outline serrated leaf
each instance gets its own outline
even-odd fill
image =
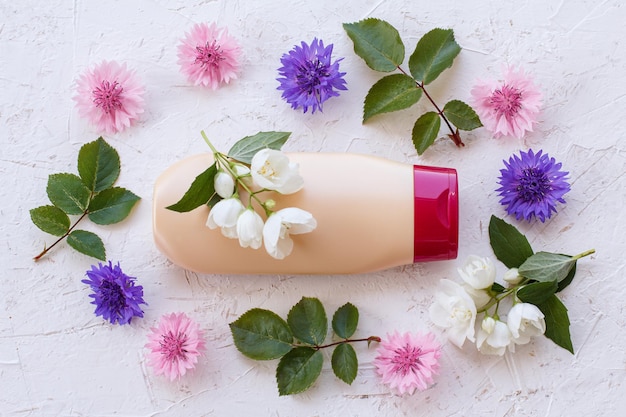
[[[73,248],[79,252],[103,261],[106,261],[106,254],[103,242],[96,234],[88,231],[80,230],[74,230],[67,236],[67,243]]]
[[[97,140],[86,144],[81,147],[78,157],[78,172],[83,182],[91,192],[99,192],[112,186],[120,175],[120,159],[116,150],[112,147],[100,136]]]
[[[30,210],[30,215],[31,219],[36,226],[44,232],[57,236],[62,236],[69,230],[70,224],[70,220],[67,214],[58,207],[50,205],[42,206]]]
[[[250,164],[253,157],[257,152],[263,149],[268,148],[276,150],[280,150],[291,134],[291,132],[280,132],[270,131],[268,132],[260,132],[254,135],[245,137],[236,142],[228,152],[228,156],[238,161],[245,163]]]
[[[448,120],[460,130],[470,131],[482,126],[482,124],[479,117],[472,107],[465,103],[459,100],[451,100],[444,106],[443,111]]]
[[[88,216],[94,223],[102,225],[113,224],[121,221],[127,217],[133,207],[141,198],[130,191],[120,187],[114,187],[103,190],[94,197],[90,203],[88,209]]]
[[[519,268],[519,274],[526,278],[541,282],[552,281],[560,282],[566,278],[574,266],[576,262],[571,256],[560,254],[545,252],[538,252],[527,259]]]
[[[563,304],[556,295],[552,295],[546,301],[536,306],[541,310],[545,317],[544,319],[546,324],[545,336],[561,347],[567,350],[573,354],[574,352],[569,329],[570,323],[566,307]]]
[[[369,18],[353,23],[344,23],[343,27],[347,34],[354,43],[354,50],[357,55],[362,58],[371,69],[383,72],[390,72],[395,70],[403,62],[405,53],[405,48],[398,32],[392,25],[385,21],[373,18]]]
[[[229,324],[235,345],[241,353],[250,358],[257,360],[267,360],[279,358],[284,355],[292,349],[293,336],[286,322],[272,311],[256,308],[245,312],[239,319]]]
[[[50,174],[47,185],[47,194],[52,204],[62,210],[66,213],[72,215],[78,215],[83,214],[87,207],[91,196],[90,190],[85,186],[80,178],[76,175],[67,173]]]
[[[409,60],[409,69],[415,80],[421,81],[426,85],[433,81],[446,69],[452,66],[454,58],[458,55],[461,49],[454,39],[454,32],[450,29],[444,29],[436,28],[425,34],[418,42],[414,51]]]
[[[418,102],[422,95],[422,89],[418,88],[412,78],[403,74],[393,74],[384,77],[374,84],[369,91],[365,99],[363,122],[376,115],[387,112],[391,112],[407,108]]]
[[[519,268],[529,257],[533,255],[533,251],[526,237],[513,226],[507,223],[503,220],[497,217],[492,215],[490,219],[489,230],[490,243],[496,257],[509,268]]]
[[[217,168],[214,162],[210,167],[196,177],[189,188],[178,202],[165,208],[178,212],[188,212],[207,203],[212,198],[215,193],[214,179],[217,172]]]
[[[437,137],[440,127],[440,123],[441,123],[439,115],[435,112],[427,112],[418,119],[415,124],[412,131],[412,140],[418,155],[422,155],[428,147],[432,145]]]
[[[328,326],[326,313],[322,304],[317,298],[303,297],[298,303],[292,307],[288,314],[287,321],[293,335],[299,340],[304,343],[312,345],[321,345],[325,340]]]
[[[342,338],[347,339],[355,333],[358,324],[359,316],[358,310],[352,303],[347,303],[337,309],[333,316],[332,323],[332,328],[337,335]]]
[[[549,281],[547,282],[535,282],[521,287],[516,294],[519,299],[524,302],[538,305],[546,301],[557,291],[558,285],[556,281]]]
[[[323,357],[321,351],[308,347],[298,347],[293,349],[281,358],[278,365],[276,375],[279,393],[281,395],[288,395],[300,393],[311,387],[322,371]]]
[[[356,353],[354,349],[350,344],[344,343],[340,344],[334,349],[331,360],[333,371],[338,378],[350,385],[356,377],[358,368],[358,362]]]
[[[577,265],[575,262],[574,265],[566,277],[562,280],[558,282],[558,287],[556,292],[559,292],[563,290],[568,286],[570,285],[574,277],[576,272]]]

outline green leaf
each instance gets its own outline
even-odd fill
[[[214,162],[210,167],[196,177],[189,188],[180,200],[176,203],[165,208],[178,212],[188,212],[207,203],[215,193],[214,182],[215,175],[217,174],[217,168]]]
[[[322,371],[323,357],[321,351],[308,347],[296,347],[281,358],[277,367],[276,376],[280,396],[300,393],[311,387]]]
[[[30,216],[32,221],[38,228],[47,233],[57,236],[62,236],[69,230],[70,224],[70,220],[67,214],[62,210],[55,206],[49,205],[41,206],[30,210]]]
[[[250,358],[257,360],[267,360],[279,358],[284,355],[292,349],[293,336],[286,322],[272,311],[256,308],[245,312],[239,319],[229,324],[235,345],[241,353]]]
[[[422,89],[418,88],[412,78],[403,74],[394,74],[384,77],[374,84],[365,97],[363,122],[376,115],[387,112],[391,112],[407,108],[418,102],[422,95]]]
[[[440,127],[441,122],[439,116],[436,112],[427,112],[418,119],[415,124],[412,131],[412,139],[419,156],[422,155],[428,147],[432,145],[437,137]]]
[[[127,217],[133,207],[141,198],[130,191],[120,187],[114,187],[106,189],[99,193],[93,198],[88,207],[89,217],[94,223],[102,225],[113,224],[119,222]]]
[[[541,310],[545,317],[546,328],[545,335],[547,337],[559,346],[567,350],[573,354],[574,352],[569,329],[570,323],[566,307],[562,303],[556,295],[553,295],[542,303],[536,306]]]
[[[80,178],[76,175],[67,173],[50,174],[47,185],[47,193],[50,200],[54,205],[62,210],[66,213],[72,215],[79,215],[84,213],[88,206],[91,195],[90,190],[85,186]]]
[[[322,304],[317,298],[304,297],[288,312],[287,322],[293,335],[299,340],[304,343],[312,345],[321,345],[325,340],[328,326],[326,313]]]
[[[546,301],[557,291],[558,285],[556,281],[548,281],[546,282],[535,282],[521,287],[517,292],[517,296],[522,302],[538,305]]]
[[[529,257],[533,255],[533,251],[526,237],[513,226],[507,223],[501,219],[492,215],[489,224],[489,231],[490,243],[496,257],[509,268],[519,268]]]
[[[120,175],[120,160],[117,151],[112,147],[101,137],[94,141],[86,144],[81,147],[78,157],[78,171],[83,182],[91,192],[99,192],[112,186]]]
[[[460,130],[470,131],[482,126],[482,124],[479,117],[472,107],[459,100],[454,100],[447,102],[443,109],[444,114],[452,124],[453,124]]]
[[[347,34],[354,43],[354,50],[357,55],[362,58],[371,69],[383,72],[390,72],[396,70],[399,65],[403,63],[405,52],[405,48],[398,32],[392,25],[385,21],[373,18],[369,18],[353,23],[344,23],[343,27]]]
[[[410,72],[416,80],[421,81],[426,85],[433,81],[446,69],[452,66],[454,58],[458,55],[461,49],[454,39],[454,32],[450,29],[444,29],[436,28],[425,34],[418,42],[414,51],[409,60],[409,64]]]
[[[498,294],[503,293],[506,289],[505,287],[500,284],[496,282],[494,282],[490,288],[490,292],[491,291]]]
[[[333,371],[338,378],[350,385],[356,377],[358,368],[358,362],[356,353],[353,347],[347,343],[341,343],[333,351],[331,362]]]
[[[74,230],[67,236],[67,243],[73,248],[79,252],[103,261],[106,261],[106,254],[103,242],[96,234],[88,231],[80,230]]]
[[[519,268],[519,274],[526,278],[541,282],[552,281],[560,282],[566,278],[574,266],[576,262],[571,256],[560,254],[545,252],[538,252],[527,259]]]
[[[257,152],[263,149],[268,148],[276,150],[280,150],[291,134],[291,132],[280,132],[271,131],[267,132],[260,132],[252,136],[248,136],[243,138],[234,144],[228,153],[228,156],[238,161],[245,163],[250,164],[253,157]]]
[[[565,289],[572,281],[575,275],[577,266],[575,262],[572,268],[566,277],[562,280],[558,282],[558,288],[556,292],[559,292]]]
[[[352,303],[347,303],[337,309],[333,316],[332,323],[332,327],[335,333],[340,337],[346,339],[352,336],[356,330],[359,318],[359,313],[357,308]]]

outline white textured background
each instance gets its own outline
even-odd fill
[[[404,0],[232,1],[173,1],[1,0],[0,5],[0,192],[2,276],[0,280],[0,416],[401,416],[517,416],[622,415],[626,404],[626,321],[624,284],[626,157],[623,126],[626,91],[626,8],[620,0],[518,1],[484,0],[421,2]],[[294,132],[285,149],[292,151],[342,151],[375,154],[399,161],[456,167],[460,173],[460,260],[406,267],[357,276],[201,276],[187,272],[165,260],[152,243],[150,208],[153,182],[159,173],[178,159],[208,150],[198,133],[203,128],[223,151],[240,138],[263,130],[285,130]],[[316,385],[303,395],[278,397],[274,377],[276,363],[246,360],[232,345],[228,324],[252,306],[271,309],[283,316],[303,296],[319,297],[330,313],[349,300],[360,308],[361,318],[357,336],[433,329],[426,313],[439,278],[457,279],[455,268],[469,254],[491,255],[486,228],[491,214],[505,216],[494,190],[502,159],[531,146],[559,159],[570,172],[572,189],[558,215],[544,224],[512,222],[527,234],[534,248],[573,254],[594,247],[598,253],[579,262],[576,281],[560,296],[569,309],[575,356],[542,338],[503,357],[482,357],[471,345],[462,351],[449,344],[444,347],[441,374],[432,390],[402,398],[393,396],[380,384],[371,364],[375,350],[357,345],[361,367],[352,387],[334,378],[328,360]],[[120,153],[123,171],[117,184],[133,191],[143,198],[127,221],[112,227],[86,226],[104,238],[109,257],[145,287],[145,319],[135,319],[130,326],[112,326],[94,316],[87,286],[80,282],[93,261],[62,244],[37,264],[31,258],[53,240],[30,222],[28,210],[48,202],[45,191],[48,174],[75,171],[79,146],[98,137],[98,133],[78,116],[71,99],[77,75],[102,59],[122,61],[136,70],[146,86],[146,111],[139,124],[121,134],[104,136]],[[493,140],[483,128],[463,136],[467,146],[461,151],[444,139],[418,158],[409,139],[412,124],[428,103],[361,124],[362,101],[368,89],[381,75],[372,71],[355,54],[341,24],[367,17],[383,18],[398,28],[410,55],[418,38],[433,27],[452,27],[463,52],[430,90],[441,105],[451,98],[466,100],[476,78],[498,78],[503,64],[522,65],[542,88],[545,106],[536,130],[524,140]],[[327,102],[322,115],[293,111],[279,96],[276,79],[280,56],[302,40],[309,42],[316,36],[334,45],[350,90]],[[176,65],[176,44],[193,23],[215,21],[228,28],[243,46],[241,79],[215,92],[189,86]],[[207,334],[208,353],[193,375],[173,383],[152,374],[144,359],[146,334],[162,314],[182,310],[200,322]]]

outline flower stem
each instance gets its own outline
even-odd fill
[[[248,193],[249,197],[249,205],[253,198],[264,210],[267,216],[272,213],[265,207],[263,202],[257,195],[258,193],[263,192],[268,190],[264,189],[254,192],[243,182],[237,174],[231,167],[229,163],[228,156],[218,151],[217,150],[210,141],[204,131],[201,131],[201,134],[205,142],[207,143],[214,155],[214,158],[217,164],[228,172],[243,189]]]
[[[371,336],[367,338],[355,339],[347,339],[332,343],[324,345],[315,346],[316,351],[317,350],[334,346],[347,343],[364,342],[368,342],[368,344],[372,342],[381,342],[381,338],[377,336]]]
[[[47,254],[50,250],[70,234],[72,231],[83,218],[89,213],[86,209],[85,211],[76,221],[67,231],[65,234],[60,237],[50,246],[44,249],[41,253],[34,257],[34,261],[37,261]]]
[[[425,88],[424,83],[418,81],[414,79],[417,88],[420,88],[424,94],[434,107],[435,107],[436,111],[443,120],[447,126],[451,133],[447,136],[454,142],[457,147],[464,147],[465,145],[462,141],[458,129],[455,130],[445,116],[442,109],[438,106],[434,100],[429,94]],[[412,76],[411,76],[399,66],[396,68],[403,74],[413,78]]]
[[[595,249],[590,249],[572,257],[573,260],[577,260],[583,257],[585,257],[594,253],[595,253]]]

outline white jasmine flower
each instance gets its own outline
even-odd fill
[[[252,187],[253,183],[250,170],[247,166],[235,162],[232,166],[233,172],[235,173],[237,180],[242,181],[247,187]]]
[[[250,247],[254,249],[260,248],[262,244],[263,234],[262,236],[264,223],[260,215],[252,209],[248,208],[238,218],[236,226],[237,236],[238,236],[240,245],[245,248]]]
[[[312,214],[304,210],[294,207],[290,207],[278,211],[270,215],[263,228],[263,237],[265,248],[270,256],[276,259],[283,259],[291,253],[293,248],[293,241],[289,234],[301,234],[310,232],[317,227],[317,223]]]
[[[474,302],[477,309],[480,309],[486,305],[491,299],[491,295],[484,289],[476,289],[465,283],[462,284],[463,289],[467,292]]]
[[[231,197],[233,195],[235,187],[235,183],[233,177],[228,173],[221,170],[214,176],[214,188],[217,194],[221,197],[226,199]]]
[[[546,327],[543,313],[535,305],[528,303],[516,303],[511,309],[508,314],[507,323],[513,339],[516,344],[525,344],[529,342],[532,337],[544,334]]]
[[[447,330],[447,334],[450,341],[461,348],[467,338],[472,342],[475,340],[474,335],[475,331],[474,327],[477,313],[474,301],[461,285],[446,279],[442,279],[439,285],[441,290],[435,296],[435,301],[431,306],[429,310],[430,316],[434,324]]]
[[[458,273],[467,284],[476,289],[485,289],[490,287],[494,283],[496,276],[496,270],[494,265],[490,258],[486,257],[481,257],[474,255],[469,255],[463,268],[458,268]]]
[[[259,151],[253,156],[250,169],[252,177],[255,183],[262,188],[276,191],[282,194],[291,194],[300,190],[304,184],[303,178],[299,175],[298,164],[290,162],[288,157],[281,152],[277,150],[267,148]]]
[[[523,278],[523,277],[519,275],[519,273],[518,268],[511,268],[505,273],[503,277],[504,281],[505,281],[513,285],[515,285],[519,283]]]
[[[511,343],[512,339],[511,332],[506,323],[495,319],[492,317],[485,317],[482,322],[476,338],[476,344],[478,349],[481,353],[501,356],[505,353],[506,349]]]
[[[229,238],[237,238],[237,221],[239,217],[245,209],[245,208],[238,198],[229,198],[220,201],[211,208],[206,224],[211,229],[220,228],[223,235]]]

